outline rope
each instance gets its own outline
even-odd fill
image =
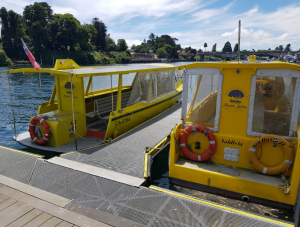
[[[17,135],[15,122],[15,118],[13,106],[12,97],[10,84],[9,79],[9,71],[7,71],[7,76],[9,88],[10,95],[11,105],[13,117],[14,129],[15,134],[15,138],[17,138]]]
[[[278,185],[279,190],[281,190],[285,193],[283,194],[289,194],[290,190],[290,185],[285,176],[282,176],[281,179],[283,182],[282,184]]]
[[[73,86],[72,79],[73,73],[70,74],[71,80],[71,91],[72,107],[73,122],[72,127],[74,129],[72,129],[74,133],[75,143],[76,151],[78,150],[77,147],[76,133],[75,120],[74,107],[73,92]]]
[[[40,84],[41,96],[41,100],[43,104],[43,99],[42,88],[41,77],[41,73],[39,73],[39,80]]]

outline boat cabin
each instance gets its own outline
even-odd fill
[[[300,98],[300,66],[285,63],[273,62],[268,63],[248,62],[221,62],[217,63],[199,63],[191,64],[178,68],[184,71],[183,80],[182,123],[177,125],[171,136],[169,174],[170,179],[174,184],[241,199],[273,206],[288,207],[295,205],[298,191],[300,175],[300,167],[299,140],[300,134],[298,122]]]

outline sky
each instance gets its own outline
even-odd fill
[[[221,50],[226,42],[229,41],[233,48],[238,39],[238,21],[241,20],[241,50],[262,49],[274,48],[280,45],[285,46],[290,43],[292,50],[299,50],[300,46],[300,0],[212,0],[108,0],[86,0],[82,1],[64,0],[44,0],[51,6],[54,12],[62,14],[69,13],[73,14],[81,23],[91,23],[92,18],[97,17],[104,22],[107,27],[107,31],[116,42],[119,39],[125,39],[130,48],[133,44],[138,45],[152,33],[159,36],[166,34],[178,39],[177,43],[184,47],[190,46],[197,49],[204,49],[204,42],[209,46],[205,49],[210,51],[213,45],[217,42],[217,50]],[[22,0],[0,0],[0,7],[4,7],[8,10],[13,10],[22,15],[24,7],[34,3],[34,1]]]

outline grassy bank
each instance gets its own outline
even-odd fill
[[[0,66],[11,66],[12,64],[12,63],[11,59],[7,57],[5,52],[4,50],[0,50]]]

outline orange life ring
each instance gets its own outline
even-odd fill
[[[32,118],[29,124],[29,130],[31,138],[35,143],[35,144],[40,145],[45,145],[49,139],[50,133],[50,128],[47,122],[41,117],[36,117]],[[44,131],[44,135],[43,139],[39,139],[35,134],[35,126],[39,121],[42,126],[43,126]]]
[[[292,163],[292,149],[289,142],[283,138],[279,136],[273,135],[264,135],[257,138],[251,142],[248,152],[248,156],[250,163],[255,169],[264,174],[271,175],[277,175],[285,173],[287,169]],[[273,143],[273,147],[280,146],[283,150],[284,154],[284,158],[280,164],[276,166],[264,166],[258,159],[256,155],[256,151],[258,147],[265,143]]]
[[[217,145],[215,137],[211,130],[210,130],[204,126],[200,125],[192,125],[187,127],[181,132],[180,137],[180,146],[181,150],[185,156],[192,160],[197,161],[204,161],[209,159],[215,152]],[[209,146],[207,150],[202,154],[196,154],[191,152],[187,146],[186,142],[188,137],[191,133],[195,133],[196,132],[204,133],[207,138],[209,142]]]

